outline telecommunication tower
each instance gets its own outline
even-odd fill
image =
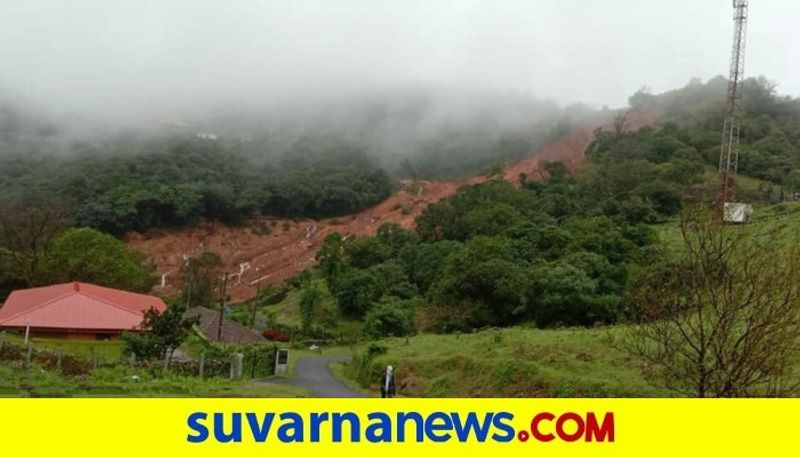
[[[748,10],[748,0],[733,0],[734,18],[734,36],[731,57],[731,65],[728,85],[726,109],[723,131],[719,168],[722,183],[718,200],[718,204],[723,211],[725,204],[731,200],[734,181],[738,168],[739,143],[742,115],[741,104],[743,89],[743,80]]]

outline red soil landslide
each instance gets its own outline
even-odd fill
[[[344,236],[373,235],[383,223],[396,223],[407,229],[413,228],[415,219],[429,204],[437,202],[453,194],[461,185],[481,183],[489,178],[478,176],[466,180],[449,182],[425,181],[413,184],[404,181],[402,189],[380,204],[356,214],[321,220],[296,220],[264,218],[242,227],[229,227],[218,223],[204,222],[195,226],[178,230],[155,230],[145,234],[131,233],[125,239],[132,248],[145,253],[157,265],[157,274],[164,279],[155,286],[155,291],[174,296],[178,291],[177,276],[184,257],[196,255],[204,251],[217,252],[228,266],[229,279],[228,288],[232,302],[240,302],[255,296],[259,284],[281,282],[314,264],[317,250],[327,234],[337,231]],[[520,173],[525,173],[529,179],[542,179],[539,164],[544,161],[563,161],[569,169],[574,169],[584,162],[586,150],[593,140],[593,131],[598,125],[605,126],[605,122],[577,128],[567,135],[546,145],[534,155],[508,167],[502,177],[518,185]],[[653,113],[636,113],[628,116],[627,129],[637,129],[653,123],[659,116]],[[270,234],[265,234],[264,227],[269,227]]]

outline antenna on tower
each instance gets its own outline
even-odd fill
[[[731,65],[728,85],[726,110],[723,130],[719,169],[722,181],[717,203],[723,214],[723,221],[726,217],[726,205],[732,198],[733,185],[738,169],[739,144],[742,114],[741,104],[743,89],[747,21],[748,13],[748,0],[733,0],[734,17],[734,36],[731,57]]]

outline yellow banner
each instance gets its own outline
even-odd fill
[[[800,409],[800,400],[705,400],[663,399],[565,400],[535,399],[367,399],[361,400],[313,399],[1,399],[0,404],[0,456],[108,457],[113,456],[258,456],[281,455],[347,457],[371,455],[412,457],[429,456],[593,456],[746,457],[799,456],[796,415]]]

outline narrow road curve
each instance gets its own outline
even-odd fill
[[[310,390],[314,397],[325,398],[361,398],[366,395],[352,389],[342,382],[333,376],[329,368],[330,364],[337,362],[346,362],[350,360],[351,356],[311,356],[298,359],[295,366],[295,378],[282,380],[280,382],[296,386]]]

